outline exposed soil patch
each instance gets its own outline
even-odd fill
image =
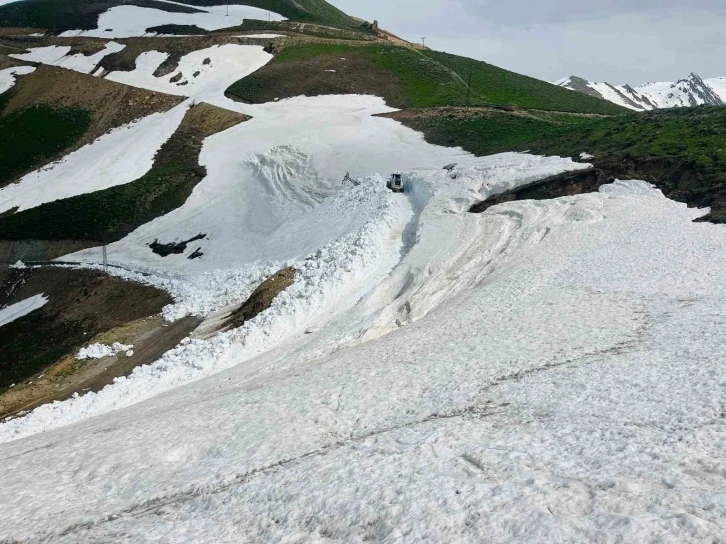
[[[91,339],[102,333],[145,317],[157,314],[172,300],[167,293],[154,288],[108,276],[96,271],[59,268],[3,270],[0,292],[0,306],[12,304],[42,293],[48,298],[48,303],[40,309],[0,328],[0,392],[14,383],[20,383],[52,366],[64,357],[73,355]]]
[[[7,241],[0,240],[0,263],[11,264],[15,263],[19,260],[26,262],[38,262],[51,261],[59,257],[80,251],[97,245],[95,241],[73,240],[31,240]],[[99,263],[102,257],[100,248],[99,251]]]
[[[4,29],[0,29],[0,45],[13,50],[12,53],[25,53],[27,49],[52,45],[67,46],[71,48],[68,55],[82,54],[88,56],[95,54],[104,49],[108,41],[100,38],[84,37],[76,37],[62,38],[52,35],[40,37],[25,35],[4,35]],[[31,31],[32,34],[38,31]]]
[[[183,101],[183,97],[178,97],[125,85],[108,80],[57,67],[41,65],[36,71],[19,79],[18,83],[9,91],[12,95],[5,107],[4,114],[39,104],[69,107],[80,107],[89,111],[92,117],[92,123],[86,135],[79,143],[78,147],[91,142],[111,129],[154,113],[166,111]]]
[[[193,25],[183,25],[167,24],[151,27],[146,29],[146,32],[162,34],[183,35],[206,35],[209,31]]]
[[[6,54],[3,54],[3,50],[0,44],[0,70],[2,70],[23,65],[27,65],[29,63],[23,63],[23,62],[7,56]]]
[[[224,326],[227,330],[241,327],[247,321],[252,319],[264,311],[268,309],[276,297],[283,291],[293,284],[296,272],[294,268],[289,267],[279,271],[265,281],[256,289],[245,303],[238,309],[233,312],[225,322]]]
[[[161,357],[165,352],[174,347],[197,327],[202,319],[189,317],[167,325],[159,315],[148,318],[144,318],[106,332],[93,339],[92,343],[111,344],[116,341],[134,346],[133,356],[129,357],[122,353],[116,356],[95,360],[76,361],[72,355],[65,357],[39,375],[35,376],[0,395],[0,418],[12,416],[22,411],[28,411],[44,404],[69,398],[76,393],[97,392],[113,382],[115,378],[128,375],[137,367],[153,363]]]
[[[601,170],[593,168],[592,169],[569,172],[549,177],[533,183],[492,197],[471,207],[470,212],[475,213],[481,213],[493,206],[507,202],[522,200],[543,200],[594,192],[598,190],[601,186],[613,182],[614,178],[608,176]]]
[[[201,234],[200,234],[188,240],[168,243],[160,243],[157,238],[148,246],[151,248],[152,252],[162,257],[166,257],[173,254],[182,254],[186,250],[189,243],[206,238],[206,234]]]

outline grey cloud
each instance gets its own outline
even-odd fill
[[[720,0],[691,0],[687,3],[670,0],[613,0],[593,1],[571,0],[510,0],[506,1],[488,0],[458,0],[466,11],[477,17],[491,22],[510,25],[527,24],[563,23],[587,20],[591,21],[605,19],[622,14],[647,13],[657,16],[673,9],[679,9],[685,5],[692,10],[705,10],[726,13],[726,4]]]
[[[705,77],[726,76],[726,64],[723,52],[723,30],[726,26],[726,0],[691,0],[687,2],[670,0],[515,0],[367,0],[331,0],[339,7],[350,14],[381,21],[383,27],[412,41],[425,37],[432,48],[473,57],[511,70],[549,81],[574,74],[589,79],[636,85],[648,81],[676,80],[694,71]]]

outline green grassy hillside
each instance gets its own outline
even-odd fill
[[[391,106],[404,108],[465,105],[468,101],[473,105],[497,105],[581,113],[619,114],[628,111],[609,102],[567,90],[481,62],[445,54],[432,52],[423,53],[409,48],[377,44],[362,46],[307,43],[287,47],[269,64],[254,74],[232,85],[227,91],[230,96],[244,101],[261,102],[300,95],[340,94],[344,93],[373,94],[384,97]],[[471,91],[466,87],[470,71],[472,75]]]
[[[120,5],[135,5],[156,8],[171,12],[194,12],[191,8],[149,0],[104,0],[82,1],[56,0],[24,0],[0,6],[0,26],[13,27],[29,27],[59,29],[96,29],[99,15],[112,7]],[[360,24],[324,0],[231,0],[231,4],[247,5],[273,11],[292,21],[315,23],[344,28],[358,28]],[[200,6],[221,4],[219,0],[190,0],[186,3]]]

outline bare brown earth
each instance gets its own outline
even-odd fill
[[[256,289],[242,306],[230,314],[224,324],[224,329],[232,329],[241,327],[247,321],[252,319],[264,311],[268,309],[276,297],[283,291],[293,284],[296,271],[290,266],[279,271],[267,279]]]
[[[17,269],[0,268],[0,307],[18,302],[42,292],[48,299],[48,303],[41,308],[0,328],[0,391],[6,391],[13,384],[21,384],[43,373],[101,334],[157,314],[172,300],[167,293],[154,288],[108,276],[98,271],[51,267],[53,268]]]
[[[103,343],[109,345],[116,342],[134,346],[132,357],[127,357],[123,352],[118,355],[95,360],[78,361],[71,355],[65,357],[44,372],[8,390],[0,396],[0,418],[6,418],[54,401],[64,400],[76,393],[98,392],[119,377],[128,376],[135,368],[155,362],[167,351],[175,347],[199,325],[201,318],[188,317],[167,325],[160,316],[147,317],[100,334],[88,343]]]
[[[155,158],[155,163],[162,164],[176,158],[181,161],[189,161],[191,156],[198,163],[197,159],[205,138],[228,129],[238,124],[250,120],[249,116],[205,103],[199,103],[188,110],[175,135],[160,149]],[[183,135],[182,139],[175,136]]]
[[[109,40],[99,38],[85,37],[73,37],[63,38],[52,35],[46,35],[41,37],[35,36],[29,36],[30,33],[41,33],[36,30],[32,30],[26,34],[13,32],[15,29],[4,28],[0,27],[0,47],[4,47],[8,53],[26,53],[28,48],[42,47],[51,45],[66,46],[71,46],[70,55],[77,54],[92,55],[104,49]]]
[[[36,71],[21,78],[15,86],[10,90],[12,94],[4,112],[8,113],[42,103],[50,105],[83,107],[88,110],[92,117],[91,127],[76,148],[94,140],[111,129],[157,112],[166,111],[183,101],[182,97],[173,96],[133,87],[85,74],[53,66],[41,65]]]
[[[18,241],[0,240],[0,263],[12,264],[20,260],[37,262],[50,261],[62,256],[77,252],[90,247],[94,247],[97,243],[93,241],[85,240],[24,240]],[[99,248],[99,263],[102,257]]]

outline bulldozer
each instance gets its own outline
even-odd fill
[[[405,189],[404,184],[402,177],[402,174],[398,172],[394,172],[390,177],[386,184],[388,189],[395,193],[403,193]]]

